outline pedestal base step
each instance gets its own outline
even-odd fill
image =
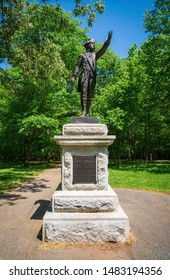
[[[105,213],[58,213],[46,212],[46,213],[43,219],[43,241],[56,242],[93,242],[97,243],[106,242],[123,242],[127,239],[129,232],[129,221],[127,216],[123,210],[119,205],[117,211]]]
[[[118,198],[116,194],[111,188],[110,185],[107,191],[69,191],[71,192],[65,191],[57,191],[53,194],[52,199],[52,212],[67,212],[71,213],[76,212],[91,212],[89,213],[96,212],[111,212],[116,210],[119,204],[119,202]]]

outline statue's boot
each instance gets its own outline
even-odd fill
[[[82,100],[82,117],[86,117],[87,115],[87,101],[84,97]]]
[[[82,117],[86,117],[87,115],[87,109],[84,107],[82,114]]]
[[[92,99],[89,98],[87,101],[87,116],[89,116],[89,112],[91,104]]]

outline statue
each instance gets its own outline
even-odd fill
[[[95,54],[95,43],[94,39],[88,39],[84,46],[86,49],[86,53],[84,54],[80,54],[77,65],[74,71],[73,77],[71,78],[71,82],[74,82],[80,72],[79,78],[78,85],[78,90],[81,94],[82,117],[85,117],[89,115],[89,111],[90,109],[91,103],[94,97],[94,91],[96,83],[96,63],[99,58],[105,53],[110,43],[112,36],[112,31],[108,33],[108,37],[101,49],[99,49]]]

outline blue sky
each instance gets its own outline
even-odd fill
[[[97,20],[94,22],[93,27],[90,28],[89,33],[89,37],[93,38],[99,43],[103,43],[107,37],[108,31],[113,30],[113,35],[110,47],[118,56],[123,57],[127,57],[129,49],[135,42],[139,48],[142,43],[146,41],[148,36],[143,26],[143,22],[144,14],[147,9],[153,9],[153,5],[156,0],[105,0],[105,10],[103,14],[98,16]],[[67,11],[72,11],[75,5],[73,0],[58,0],[61,6]],[[83,17],[79,19],[82,21],[81,27],[87,27],[87,19]],[[0,65],[2,68],[7,67],[9,65],[5,62]],[[84,3],[89,3],[90,0],[83,0]],[[56,3],[56,0],[52,0],[48,2]],[[38,2],[40,0],[35,0]]]
[[[153,9],[153,5],[156,0],[105,0],[105,10],[103,14],[98,16],[98,18],[89,32],[89,37],[94,38],[98,42],[102,44],[107,37],[108,30],[113,30],[113,34],[112,41],[110,46],[115,52],[115,53],[121,57],[126,57],[128,53],[128,50],[135,42],[139,48],[143,42],[147,40],[148,34],[143,26],[143,22],[144,14],[147,9]],[[67,11],[71,11],[74,6],[74,0],[59,0],[59,2],[63,8]],[[87,26],[87,22],[83,17],[83,22],[82,27]],[[83,0],[82,2],[87,3],[87,0]]]

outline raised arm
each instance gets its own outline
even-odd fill
[[[103,44],[102,48],[97,51],[96,54],[96,59],[99,59],[106,51],[111,41],[112,35],[113,32],[111,31],[108,32],[108,37],[104,44]]]

